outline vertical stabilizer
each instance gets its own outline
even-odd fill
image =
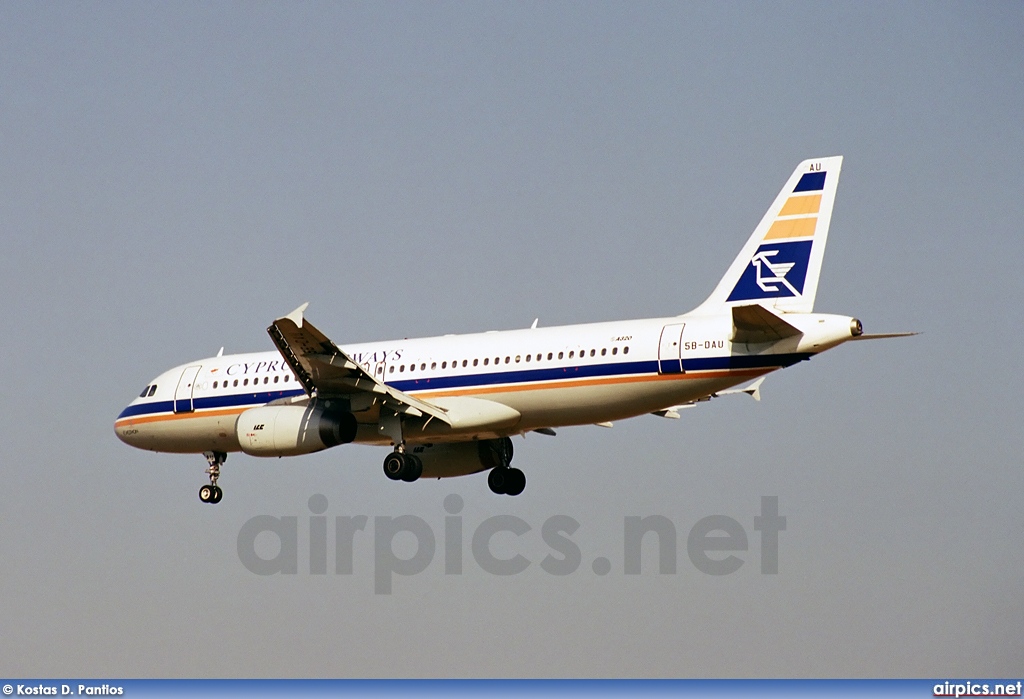
[[[732,306],[758,304],[783,312],[812,313],[843,156],[807,159],[798,166],[714,291],[693,313],[712,314]]]

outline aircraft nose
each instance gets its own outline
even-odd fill
[[[113,426],[115,433],[119,440],[131,446],[138,446],[139,431],[131,420],[126,420],[128,411],[127,407],[118,417],[115,421]]]

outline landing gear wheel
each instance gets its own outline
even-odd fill
[[[406,468],[407,458],[405,454],[395,451],[388,455],[385,459],[383,465],[383,469],[386,476],[392,480],[401,480]]]
[[[506,467],[496,467],[489,472],[488,479],[488,485],[494,494],[516,496],[520,494],[524,491],[526,484],[526,478],[524,473],[520,470],[516,468]]]
[[[524,491],[526,484],[526,478],[524,473],[518,468],[508,468],[506,476],[506,487],[505,491],[507,495],[516,496],[520,494]]]
[[[488,485],[492,492],[499,495],[506,495],[508,468],[496,467],[491,470],[488,476]]]
[[[227,455],[225,452],[220,452],[208,451],[210,452],[203,452],[209,463],[209,467],[206,471],[210,479],[210,484],[202,486],[199,492],[200,500],[205,503],[215,504],[221,501],[223,494],[222,490],[217,484],[220,474],[220,466],[226,461]]]
[[[414,482],[422,475],[423,467],[422,462],[417,455],[407,453],[405,456],[406,464],[405,469],[401,476],[401,480],[407,482]]]

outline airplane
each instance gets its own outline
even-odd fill
[[[160,452],[205,454],[209,481],[200,488],[200,501],[217,504],[224,494],[217,482],[228,453],[240,451],[255,457],[280,457],[306,454],[349,443],[392,446],[382,465],[387,478],[398,481],[452,477],[488,471],[488,486],[495,495],[520,495],[527,484],[523,471],[512,466],[512,436],[536,432],[553,436],[557,427],[611,423],[647,414],[678,419],[680,410],[729,393],[746,393],[759,400],[762,377],[850,341],[912,335],[917,333],[865,334],[860,319],[812,312],[842,163],[842,155],[800,162],[711,295],[695,309],[679,316],[552,327],[521,329],[338,346],[305,318],[306,304],[273,321],[267,330],[276,350],[258,353],[223,355],[193,361],[162,372],[115,418],[116,437],[133,447]]]

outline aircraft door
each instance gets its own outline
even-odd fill
[[[373,371],[373,377],[378,381],[382,383],[386,383],[386,361],[377,362]]]
[[[660,374],[683,373],[681,353],[682,347],[682,336],[685,323],[664,325],[661,335],[659,350],[659,360],[658,365]]]
[[[183,372],[175,391],[173,413],[187,413],[193,411],[193,391],[195,382],[202,365],[188,366]]]

